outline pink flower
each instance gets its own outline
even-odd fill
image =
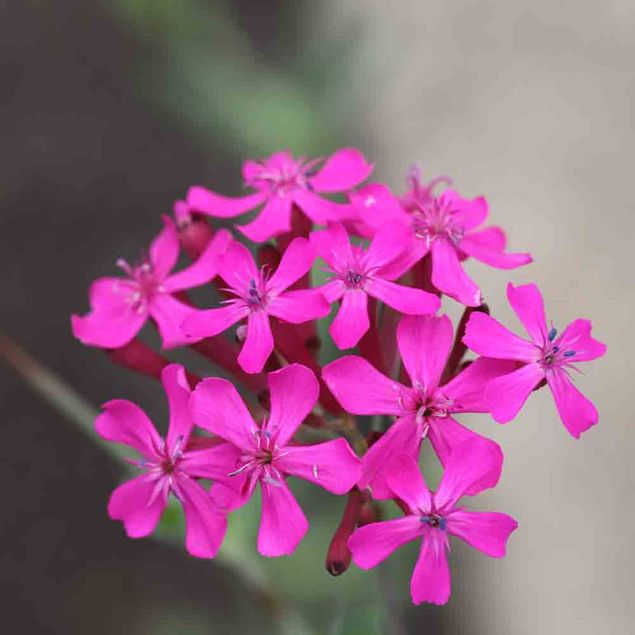
[[[490,557],[500,558],[505,555],[507,539],[517,527],[517,521],[503,513],[470,511],[456,505],[459,499],[468,492],[481,491],[496,484],[501,471],[502,457],[488,444],[478,440],[465,442],[456,448],[447,464],[439,487],[434,495],[429,491],[416,463],[410,456],[402,455],[393,462],[387,480],[394,494],[406,504],[410,511],[405,517],[366,525],[356,530],[348,542],[355,564],[364,569],[373,568],[403,544],[420,538],[422,542],[410,585],[413,603],[429,602],[440,605],[445,604],[450,597],[451,585],[447,554],[449,547],[449,535],[454,535]]]
[[[303,238],[295,238],[284,253],[276,271],[270,276],[265,268],[258,269],[250,252],[246,247],[236,241],[232,242],[218,262],[219,275],[229,286],[228,291],[236,295],[235,299],[225,301],[226,307],[192,312],[184,321],[182,327],[190,341],[197,340],[219,334],[241,320],[247,318],[247,334],[237,361],[246,373],[259,373],[273,350],[274,343],[269,320],[271,315],[290,323],[296,324],[326,316],[329,311],[329,305],[321,294],[314,290],[286,290],[308,272],[316,256],[309,241]]]
[[[469,255],[491,266],[502,269],[512,269],[531,262],[531,255],[521,253],[504,253],[506,238],[502,229],[492,226],[477,230],[487,217],[488,207],[485,198],[479,197],[473,200],[464,199],[457,192],[447,189],[438,196],[428,197],[428,203],[417,203],[411,211],[407,211],[384,185],[372,184],[351,195],[351,201],[361,222],[367,226],[367,231],[376,231],[389,222],[399,222],[409,229],[408,246],[404,255],[406,269],[430,253],[432,261],[432,284],[439,290],[467,306],[479,306],[482,302],[481,293],[477,285],[467,276],[460,263]]]
[[[292,442],[293,435],[312,410],[318,398],[319,386],[314,374],[304,366],[293,364],[268,375],[271,404],[269,417],[259,425],[254,421],[234,386],[224,379],[214,378],[205,379],[195,388],[190,401],[190,408],[197,424],[233,444],[239,450],[239,457],[230,475],[242,481],[242,500],[248,500],[259,483],[262,497],[262,515],[258,538],[258,551],[265,556],[290,555],[308,530],[308,523],[286,482],[286,475],[293,475],[319,485],[334,494],[345,494],[359,479],[359,461],[344,438],[313,445],[297,445]]]
[[[216,217],[227,218],[237,216],[264,204],[262,211],[255,220],[237,228],[254,242],[262,242],[270,238],[291,231],[291,206],[295,205],[315,223],[322,224],[341,217],[343,210],[349,208],[318,196],[315,192],[324,193],[345,192],[366,179],[372,170],[372,166],[357,149],[343,148],[330,155],[317,173],[311,174],[321,160],[294,159],[290,153],[285,151],[275,153],[260,162],[249,160],[243,164],[243,175],[246,185],[256,190],[253,194],[240,198],[225,197],[198,186],[192,187],[188,193],[187,202],[192,209]]]
[[[225,476],[237,458],[237,451],[230,444],[220,443],[199,449],[188,447],[194,422],[187,409],[190,392],[182,365],[172,364],[163,369],[162,380],[170,408],[170,418],[166,440],[162,439],[146,414],[135,404],[126,400],[113,400],[103,405],[104,412],[97,417],[95,424],[97,432],[105,439],[129,446],[138,451],[142,459],[128,461],[140,469],[141,474],[115,489],[108,504],[108,512],[111,519],[122,521],[128,536],[132,538],[144,537],[152,533],[157,525],[171,493],[180,501],[184,509],[186,524],[186,549],[193,557],[210,558],[215,556],[222,542],[226,529],[226,516],[214,503],[206,491],[195,479],[217,479]]]
[[[362,475],[358,485],[362,489],[370,487],[375,498],[389,498],[392,494],[386,483],[386,468],[393,457],[405,452],[414,458],[418,457],[423,438],[429,438],[442,464],[446,465],[455,447],[466,440],[481,437],[463,426],[451,416],[456,413],[487,411],[484,396],[485,387],[491,379],[514,368],[511,362],[483,359],[477,360],[443,386],[439,385],[453,339],[453,327],[448,317],[410,316],[402,318],[397,331],[398,346],[405,369],[413,383],[410,388],[382,374],[363,358],[349,355],[324,366],[323,377],[328,387],[346,411],[358,415],[390,415],[398,418],[380,439],[372,445],[362,459]],[[494,442],[482,439],[497,448]]]
[[[164,229],[152,243],[148,254],[141,263],[133,267],[121,259],[117,264],[127,273],[127,278],[100,277],[92,284],[89,292],[91,312],[84,316],[72,315],[71,322],[74,335],[84,344],[104,348],[118,348],[127,344],[135,337],[149,318],[155,320],[165,349],[184,344],[185,339],[180,328],[183,319],[192,311],[191,307],[177,299],[174,294],[180,291],[202,285],[214,278],[217,272],[217,260],[231,240],[231,234],[223,229],[217,231],[198,260],[190,266],[176,273],[171,273],[176,264],[179,254],[179,241],[173,221],[167,215],[164,219]]]
[[[475,313],[470,317],[463,340],[467,346],[481,355],[492,358],[517,360],[523,364],[519,369],[493,380],[486,389],[486,399],[492,415],[497,422],[506,423],[515,417],[532,391],[542,381],[546,379],[563,423],[572,436],[576,438],[598,421],[598,409],[571,383],[570,372],[577,369],[573,363],[589,361],[604,356],[607,347],[591,337],[591,321],[583,319],[574,320],[558,338],[556,328],[547,328],[542,295],[536,285],[531,284],[514,287],[510,282],[507,287],[507,295],[509,302],[531,338],[529,341],[518,337],[488,315]]]
[[[405,268],[396,262],[402,254],[407,237],[401,225],[388,225],[376,233],[367,249],[350,243],[348,234],[340,223],[329,224],[329,230],[314,232],[309,236],[318,254],[329,266],[333,279],[319,289],[330,303],[341,299],[341,306],[330,327],[330,332],[337,346],[341,349],[354,347],[370,327],[368,311],[368,296],[376,298],[401,313],[416,315],[435,313],[440,304],[439,297],[419,289],[415,289],[391,282],[404,273],[408,264]]]

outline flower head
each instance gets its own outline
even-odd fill
[[[404,273],[405,269],[397,262],[403,252],[406,236],[401,225],[389,225],[378,231],[367,249],[351,244],[345,228],[340,223],[332,223],[326,231],[312,232],[310,239],[320,257],[327,263],[332,280],[319,288],[330,303],[341,299],[341,306],[330,328],[330,332],[339,349],[350,348],[356,345],[369,327],[368,296],[381,300],[400,313],[417,315],[433,313],[439,308],[439,299],[434,294],[391,282]]]
[[[313,445],[297,445],[292,440],[293,435],[312,410],[318,398],[319,385],[313,373],[307,368],[298,364],[293,364],[268,375],[271,404],[269,416],[259,424],[255,422],[234,386],[224,379],[214,378],[205,379],[194,390],[190,403],[191,412],[199,425],[232,444],[237,450],[237,457],[227,476],[238,480],[241,486],[239,496],[241,501],[248,500],[259,485],[262,498],[262,515],[258,539],[258,550],[264,556],[278,556],[292,553],[308,529],[308,522],[285,481],[288,475],[296,476],[314,483],[335,494],[345,494],[359,479],[359,461],[344,438]]]
[[[491,381],[485,393],[493,418],[502,424],[516,417],[531,392],[541,381],[546,380],[554,399],[563,424],[576,439],[599,420],[597,409],[572,383],[570,375],[576,368],[577,363],[589,361],[604,356],[607,346],[591,337],[591,321],[583,319],[574,320],[558,337],[556,328],[547,328],[543,299],[537,286],[533,284],[515,286],[510,283],[507,287],[507,295],[509,302],[530,336],[530,340],[522,339],[511,332],[490,316],[479,314],[470,316],[463,342],[480,355],[491,358],[516,360],[521,363],[521,368]]]
[[[183,367],[172,363],[162,371],[162,380],[170,408],[170,420],[166,438],[162,439],[147,415],[134,403],[124,400],[110,401],[103,406],[104,412],[97,417],[95,424],[97,432],[105,439],[130,446],[141,455],[141,459],[127,461],[139,469],[140,475],[115,489],[108,504],[108,514],[114,520],[122,520],[128,537],[135,538],[145,537],[153,532],[166,506],[169,494],[173,494],[182,504],[186,521],[186,548],[191,555],[204,558],[214,558],[222,542],[226,528],[225,514],[212,500],[205,489],[197,482],[197,478],[211,479],[224,478],[236,458],[236,450],[230,444],[218,443],[201,448],[189,447],[193,423],[188,408],[190,392]]]
[[[72,327],[74,335],[85,344],[102,348],[118,348],[130,342],[137,334],[149,318],[155,321],[161,335],[164,348],[170,348],[186,343],[179,324],[193,309],[175,296],[178,292],[205,284],[216,276],[218,259],[232,239],[230,233],[223,229],[217,231],[195,263],[179,272],[172,273],[179,255],[179,244],[177,232],[172,220],[167,215],[164,219],[164,229],[152,243],[147,255],[137,265],[130,265],[123,260],[116,261],[126,276],[122,278],[107,277],[96,280],[90,288],[90,298],[91,312],[84,316],[72,315]]]
[[[454,413],[487,412],[484,394],[485,388],[492,379],[517,367],[510,361],[479,359],[442,386],[441,378],[453,341],[452,323],[447,316],[405,316],[399,324],[397,334],[399,351],[406,371],[411,380],[411,386],[407,386],[382,374],[363,358],[349,355],[324,366],[323,377],[330,390],[348,412],[361,415],[387,415],[398,417],[383,436],[369,448],[362,461],[362,476],[359,483],[360,488],[370,487],[375,498],[388,498],[391,494],[386,482],[386,468],[393,457],[404,452],[418,458],[422,439],[429,438],[442,464],[446,465],[454,448],[459,444],[478,435],[463,426],[453,418]],[[494,442],[484,441],[497,447]]]
[[[254,189],[256,193],[240,198],[225,197],[198,186],[192,187],[188,194],[187,202],[192,209],[213,216],[225,218],[237,216],[265,204],[262,210],[254,221],[237,228],[254,242],[261,242],[273,237],[290,231],[292,206],[296,206],[314,222],[320,224],[340,218],[349,208],[323,198],[316,193],[344,192],[365,180],[373,169],[358,150],[351,148],[343,148],[331,155],[319,170],[315,171],[321,160],[294,159],[288,151],[277,152],[262,161],[247,160],[243,166],[243,175],[246,185]]]
[[[217,335],[243,319],[247,319],[247,333],[238,361],[242,369],[248,373],[260,372],[273,349],[273,338],[269,321],[270,316],[295,324],[326,316],[330,308],[323,295],[315,290],[286,290],[305,275],[310,269],[315,257],[311,244],[305,238],[295,238],[284,253],[277,269],[271,275],[266,268],[258,269],[249,250],[235,240],[228,248],[218,263],[220,277],[229,285],[227,290],[236,297],[225,302],[226,307],[192,312],[183,322],[182,327],[190,341]]]
[[[372,568],[388,557],[398,547],[413,540],[421,539],[422,543],[410,584],[413,603],[428,602],[441,605],[448,601],[451,589],[450,574],[447,558],[450,535],[454,535],[489,556],[499,558],[504,556],[509,535],[517,528],[517,522],[508,515],[496,512],[473,512],[457,506],[459,499],[468,492],[475,493],[496,485],[501,472],[502,456],[494,450],[492,445],[479,440],[469,440],[457,446],[446,465],[440,485],[435,494],[430,492],[415,461],[409,455],[401,455],[392,462],[388,475],[388,483],[394,495],[404,502],[409,512],[402,518],[369,524],[356,530],[349,540],[353,561],[360,567],[366,569]]]

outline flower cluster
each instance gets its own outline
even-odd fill
[[[451,534],[491,557],[502,557],[517,521],[504,513],[467,510],[460,501],[498,484],[504,456],[498,444],[465,427],[464,413],[488,413],[500,424],[514,419],[532,392],[548,385],[565,428],[576,438],[599,420],[597,410],[570,380],[577,364],[603,356],[606,347],[591,337],[591,322],[577,318],[560,334],[546,322],[542,296],[536,285],[507,286],[507,299],[530,337],[523,340],[490,316],[479,287],[465,272],[462,262],[471,257],[497,269],[512,269],[532,262],[529,254],[506,252],[506,234],[497,226],[484,226],[489,211],[485,198],[465,199],[444,176],[424,184],[418,171],[409,171],[406,191],[397,197],[382,183],[363,184],[374,169],[359,151],[347,147],[322,160],[295,159],[286,151],[243,164],[243,178],[251,193],[235,199],[198,186],[192,187],[137,264],[117,261],[125,276],[98,278],[90,288],[90,313],[72,316],[72,331],[83,344],[104,349],[116,364],[161,379],[170,409],[164,438],[137,404],[120,399],[106,403],[95,424],[102,438],[129,446],[140,455],[128,460],[138,474],[114,490],[107,508],[111,519],[120,520],[132,539],[153,533],[171,494],[182,504],[186,524],[185,547],[194,557],[211,558],[218,554],[227,528],[227,515],[240,509],[259,489],[263,507],[256,548],[264,556],[292,555],[310,525],[287,483],[289,477],[301,478],[348,500],[327,554],[327,570],[338,576],[353,562],[363,569],[374,567],[405,542],[420,539],[421,547],[411,580],[412,601],[444,604],[451,594],[448,555]],[[162,355],[137,337],[147,322],[157,328],[164,349],[187,347],[206,357],[224,377],[200,377]],[[420,468],[420,449],[428,440],[444,471],[435,493],[429,491]],[[232,227],[258,246],[248,248],[228,229],[213,229],[208,218],[232,218],[251,213],[249,221]],[[444,295],[466,307],[456,328],[441,310]],[[196,286],[208,289],[209,306],[197,306],[187,293]],[[388,502],[392,501],[403,516],[381,521]],[[181,255],[191,263],[175,271]]]

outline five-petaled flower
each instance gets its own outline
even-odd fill
[[[366,226],[366,234],[371,234],[390,222],[402,223],[409,231],[408,245],[404,251],[405,270],[429,254],[432,260],[432,283],[437,289],[467,306],[479,306],[482,302],[482,296],[479,288],[463,269],[461,261],[470,256],[491,266],[502,269],[512,269],[531,262],[530,254],[505,252],[506,236],[501,228],[493,226],[478,230],[488,215],[488,206],[484,197],[478,197],[472,200],[464,199],[455,191],[447,189],[437,196],[428,196],[425,203],[409,199],[410,206],[407,210],[385,185],[371,184],[357,191],[351,198],[359,222]]]
[[[453,342],[453,328],[448,316],[406,316],[399,322],[397,333],[399,351],[406,371],[413,383],[410,387],[383,375],[364,359],[356,356],[348,356],[338,359],[323,368],[323,377],[330,390],[348,412],[360,415],[390,415],[398,418],[379,439],[371,446],[362,459],[362,476],[359,482],[359,488],[371,488],[374,498],[389,498],[391,494],[386,482],[386,468],[394,456],[405,452],[417,459],[423,438],[428,437],[442,464],[446,465],[453,450],[457,445],[471,438],[483,438],[456,421],[452,414],[486,412],[484,393],[486,385],[494,378],[516,367],[513,362],[489,359],[478,359],[444,385],[440,385],[442,374]],[[491,444],[501,452],[494,442],[486,441]]]
[[[344,192],[364,181],[373,169],[357,149],[343,148],[330,155],[319,170],[315,171],[321,160],[294,159],[288,151],[277,152],[262,161],[247,160],[243,166],[243,176],[246,184],[257,192],[240,198],[225,197],[198,186],[191,187],[186,201],[193,210],[217,217],[228,218],[237,216],[265,204],[257,218],[248,224],[236,227],[246,236],[257,243],[287,232],[291,229],[292,207],[296,206],[315,223],[324,224],[328,221],[337,220],[348,214],[349,205],[339,205],[316,194]]]
[[[404,502],[410,512],[402,518],[369,524],[356,530],[348,541],[353,560],[360,568],[369,569],[377,565],[403,544],[418,539],[423,540],[411,580],[411,596],[414,603],[428,602],[440,605],[445,604],[450,597],[451,585],[447,554],[449,547],[449,535],[454,535],[489,556],[499,558],[504,556],[509,535],[517,528],[517,521],[504,513],[469,511],[456,505],[459,499],[467,493],[477,493],[497,484],[502,468],[502,457],[491,445],[479,440],[470,440],[463,443],[456,448],[447,463],[438,489],[434,494],[430,492],[415,461],[408,454],[395,457],[388,474],[388,483],[394,495]]]
[[[239,455],[228,475],[239,480],[240,488],[238,495],[243,502],[249,499],[259,484],[262,498],[262,514],[258,538],[258,551],[265,556],[289,555],[293,552],[308,530],[308,522],[286,482],[286,476],[292,475],[312,482],[335,494],[344,494],[358,481],[360,473],[359,461],[345,439],[341,438],[312,445],[297,445],[291,438],[316,404],[319,392],[319,385],[311,370],[299,364],[292,364],[280,370],[268,374],[271,407],[268,417],[260,424],[255,422],[234,386],[227,380],[216,378],[205,379],[194,389],[190,402],[190,409],[198,425],[232,444],[238,451]]]
[[[515,286],[510,283],[507,287],[507,295],[509,302],[531,338],[529,342],[514,334],[488,315],[474,314],[470,317],[463,340],[467,346],[479,354],[491,358],[516,360],[523,365],[515,371],[495,379],[487,386],[486,399],[492,415],[499,423],[506,423],[516,416],[530,394],[542,380],[546,380],[551,391],[562,422],[573,437],[577,438],[598,421],[598,410],[572,383],[569,375],[572,370],[578,370],[574,364],[593,360],[606,354],[606,346],[591,337],[591,321],[584,319],[578,319],[568,325],[558,338],[556,328],[547,328],[543,299],[537,286],[533,284]]]
[[[167,504],[169,493],[173,494],[182,504],[186,522],[186,549],[192,555],[203,558],[211,558],[215,556],[223,540],[226,529],[226,516],[196,479],[224,479],[239,455],[231,444],[214,442],[207,447],[190,446],[193,421],[188,408],[190,393],[183,367],[176,363],[165,367],[162,373],[162,382],[171,409],[167,436],[163,440],[146,414],[135,404],[126,400],[113,400],[103,405],[104,412],[97,417],[95,424],[98,434],[105,439],[130,446],[142,456],[140,460],[127,460],[142,473],[114,490],[108,505],[109,517],[123,522],[127,535],[132,538],[146,537],[154,531]]]
[[[352,348],[370,328],[368,302],[368,296],[376,298],[401,313],[415,315],[434,313],[440,306],[439,298],[433,294],[392,282],[403,274],[408,267],[396,262],[403,252],[406,236],[401,225],[390,224],[378,231],[367,249],[351,244],[346,229],[339,223],[332,223],[327,230],[312,232],[310,239],[318,254],[328,265],[332,279],[318,289],[330,303],[341,299],[341,305],[330,327],[331,336],[340,349]]]
[[[137,266],[131,266],[121,259],[118,263],[128,278],[103,277],[93,282],[89,291],[91,310],[86,316],[73,315],[71,319],[73,333],[82,343],[92,346],[109,349],[122,347],[135,337],[149,318],[156,322],[165,349],[183,345],[185,340],[180,326],[186,315],[192,312],[193,308],[175,297],[179,292],[205,284],[216,276],[218,259],[232,239],[230,233],[224,229],[218,230],[196,262],[179,272],[171,273],[175,266],[179,255],[179,241],[174,223],[167,215],[164,219],[164,229],[151,244],[148,255]]]
[[[310,269],[315,257],[311,244],[305,238],[295,238],[283,254],[279,266],[271,276],[265,267],[258,269],[252,256],[248,249],[236,241],[232,242],[218,262],[219,276],[230,286],[227,290],[237,297],[224,301],[227,306],[215,309],[194,311],[183,322],[182,327],[189,341],[197,340],[219,334],[243,319],[247,318],[247,334],[237,361],[246,373],[257,373],[261,371],[274,346],[273,337],[269,321],[270,315],[295,325],[328,315],[329,306],[322,294],[315,290],[286,290],[305,275]]]

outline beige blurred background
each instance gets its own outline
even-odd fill
[[[463,556],[471,575],[455,576],[453,601],[461,633],[532,634],[632,633],[635,628],[635,529],[634,488],[635,427],[633,413],[635,339],[633,335],[635,206],[633,190],[635,163],[635,4],[629,0],[564,2],[502,0],[447,2],[332,0],[323,16],[324,27],[344,40],[353,33],[364,41],[346,85],[356,96],[354,107],[363,138],[371,141],[381,175],[394,185],[399,184],[409,158],[421,161],[427,175],[450,174],[461,192],[488,195],[492,221],[506,227],[512,248],[531,251],[536,262],[517,272],[498,272],[472,262],[467,268],[482,282],[493,312],[510,328],[521,329],[504,298],[504,282],[536,282],[544,292],[548,315],[560,329],[578,316],[593,319],[595,336],[609,345],[607,357],[584,368],[577,385],[598,405],[601,423],[576,442],[562,428],[547,390],[533,396],[518,419],[504,427],[482,420],[478,429],[493,436],[506,450],[506,469],[499,489],[483,501],[517,515],[521,523],[504,561],[484,563],[479,553],[465,548]],[[470,607],[468,621],[461,623],[461,606]]]

